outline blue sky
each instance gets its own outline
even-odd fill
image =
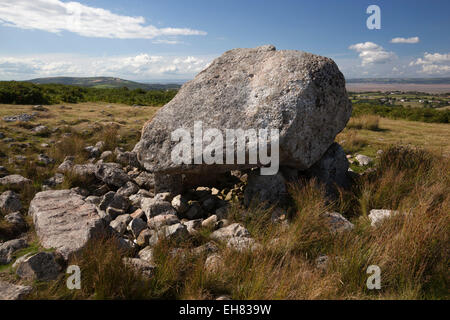
[[[370,77],[450,77],[450,0],[421,1],[405,0],[385,1],[327,0],[319,1],[281,0],[277,1],[259,0],[177,0],[80,0],[76,1],[54,0],[0,0],[0,80],[23,80],[37,77],[60,76],[116,76],[133,80],[146,81],[190,79],[216,57],[227,50],[238,47],[254,47],[265,44],[273,44],[279,49],[303,50],[333,58],[347,78]],[[381,10],[381,30],[369,30],[366,25],[368,5],[378,5]]]

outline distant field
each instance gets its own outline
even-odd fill
[[[348,91],[357,92],[380,91],[414,91],[432,93],[445,93],[450,92],[450,84],[390,84],[368,83],[347,83],[346,87]]]

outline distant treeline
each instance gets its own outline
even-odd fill
[[[7,104],[48,104],[67,103],[90,102],[97,102],[120,103],[131,105],[133,104],[158,106],[163,105],[170,101],[176,94],[178,90],[148,90],[138,89],[130,90],[126,87],[120,88],[89,88],[70,85],[52,84],[40,84],[38,85],[26,82],[6,81],[0,81],[0,103]]]
[[[444,110],[440,110],[433,108],[414,108],[399,106],[391,106],[377,105],[370,103],[353,103],[353,111],[352,115],[356,116],[368,114],[373,114],[388,118],[397,119],[404,119],[413,121],[417,121],[433,123],[449,123],[450,117],[450,110],[446,109]]]

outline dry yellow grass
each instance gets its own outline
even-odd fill
[[[397,144],[417,146],[445,156],[450,156],[450,124],[425,123],[421,122],[401,120],[395,120],[384,118],[379,118],[379,126],[380,130],[376,131],[363,129],[359,130],[351,129],[347,128],[336,137],[336,141],[351,140],[357,138],[368,142],[366,146],[361,146],[357,151],[366,151],[367,155],[374,156],[377,150],[392,144]]]

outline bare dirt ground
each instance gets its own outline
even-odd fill
[[[410,91],[414,91],[432,93],[446,93],[450,92],[450,84],[389,84],[367,83],[347,83],[346,87],[348,91],[355,92],[381,91],[383,92],[388,91],[403,91],[405,92]]]

